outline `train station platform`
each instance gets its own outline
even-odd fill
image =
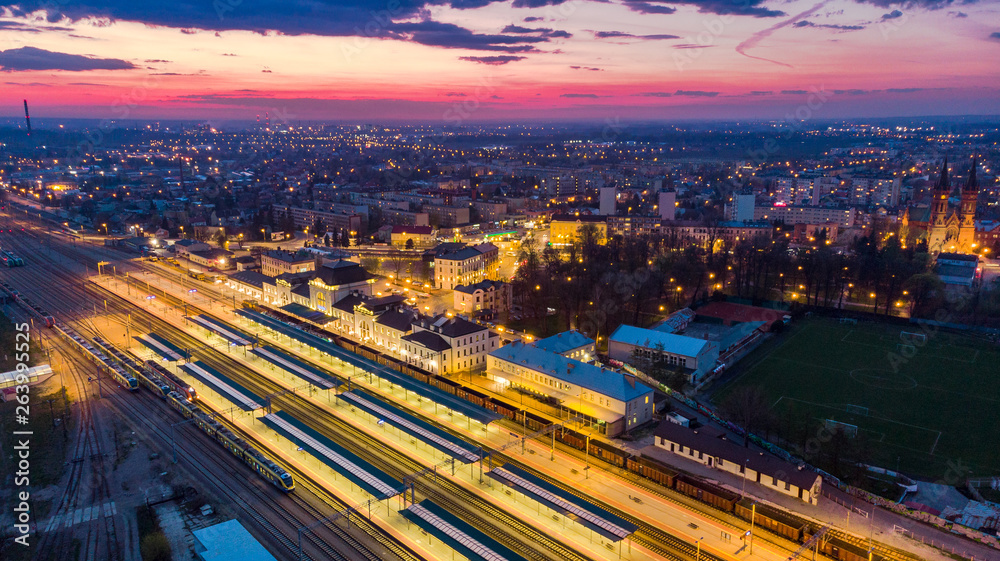
[[[322,389],[331,389],[343,385],[340,381],[317,368],[297,359],[270,346],[263,346],[252,349],[252,353],[266,361]]]
[[[186,355],[184,351],[166,339],[154,333],[149,333],[145,335],[134,336],[133,338],[141,344],[152,351],[164,360],[172,362],[183,360]]]
[[[236,382],[201,362],[197,361],[181,365],[179,367],[222,396],[226,398],[245,411],[251,411],[263,408],[265,401]]]
[[[297,444],[316,458],[337,472],[345,476],[353,483],[379,499],[389,498],[402,492],[403,484],[354,454],[319,433],[284,411],[280,411],[260,418],[266,425]]]
[[[511,550],[429,500],[424,500],[398,512],[405,518],[439,539],[470,560],[499,561],[526,561],[525,558]]]
[[[197,316],[186,316],[186,319],[199,326],[227,340],[230,344],[238,346],[248,346],[252,344],[251,338],[218,321],[205,315],[199,315]]]
[[[388,382],[399,386],[422,397],[485,425],[503,418],[503,416],[397,371],[343,348],[332,342],[271,317],[252,310],[237,310],[236,314],[270,330],[357,368],[373,374]]]
[[[350,391],[341,393],[338,397],[382,421],[418,439],[464,463],[472,463],[479,460],[482,452],[478,446],[474,446],[410,414],[395,406],[377,398],[362,390],[355,389]]]
[[[488,472],[487,476],[537,501],[545,506],[615,542],[623,540],[636,531],[636,525],[560,488],[550,484],[542,479],[512,464],[506,464]]]

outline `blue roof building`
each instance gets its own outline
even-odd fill
[[[661,356],[667,360],[669,364],[678,366],[691,372],[692,383],[697,383],[700,378],[714,369],[720,350],[718,341],[714,341],[621,324],[609,338],[608,354],[612,359],[624,362],[631,362],[636,354],[648,357]]]
[[[629,375],[582,362],[530,344],[515,342],[490,352],[487,364],[487,375],[497,382],[518,387],[558,401],[561,407],[581,415],[609,436],[614,436],[650,421],[653,413],[653,390]]]
[[[534,345],[538,348],[570,358],[587,362],[594,361],[596,344],[594,340],[584,335],[576,330],[571,330],[536,341]]]
[[[236,519],[228,521],[192,532],[195,539],[195,553],[199,561],[277,561]]]

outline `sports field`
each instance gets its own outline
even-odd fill
[[[918,327],[867,323],[842,323],[837,319],[811,318],[797,322],[772,345],[766,344],[742,360],[743,374],[720,385],[712,397],[716,404],[741,385],[760,385],[771,399],[772,409],[776,417],[787,418],[789,411],[798,419],[816,427],[829,421],[853,425],[874,444],[875,462],[894,470],[898,465],[903,472],[933,478],[956,479],[954,472],[970,470],[979,475],[996,475],[1000,470],[1000,346],[978,338],[945,332],[923,331]],[[904,335],[900,332],[926,333],[926,337]]]

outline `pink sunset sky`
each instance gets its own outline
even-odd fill
[[[251,119],[265,111],[288,120],[398,120],[782,118],[809,104],[812,117],[1000,114],[1000,4],[996,1],[890,1],[647,0],[521,0],[494,2],[487,0],[350,0],[346,2],[259,0],[182,0],[178,2],[0,2],[0,115],[20,116],[22,99],[29,99],[33,117]]]

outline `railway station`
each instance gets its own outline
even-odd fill
[[[401,515],[435,537],[448,545],[471,561],[479,560],[488,561],[524,561],[526,559],[429,500],[424,500],[400,511]]]
[[[197,325],[226,340],[232,345],[243,347],[252,345],[252,341],[242,334],[234,330],[230,327],[214,319],[203,314],[196,316],[186,316],[186,319]]]
[[[308,426],[284,411],[261,416],[263,423],[302,448],[318,460],[349,479],[355,485],[380,500],[392,497],[401,493],[403,489],[403,484]]]
[[[294,342],[311,348],[329,357],[340,361],[362,371],[367,374],[372,374],[383,381],[402,388],[407,393],[411,392],[438,405],[445,407],[485,426],[492,422],[503,418],[503,416],[420,381],[345,349],[320,337],[298,329],[281,321],[252,310],[238,310],[237,315],[244,318]]]
[[[481,449],[466,442],[402,410],[359,389],[355,389],[338,395],[339,398],[354,406],[375,418],[377,422],[388,424],[407,434],[416,438],[454,458],[464,463],[471,463],[479,460],[481,456]]]
[[[328,390],[341,386],[341,382],[317,368],[293,357],[271,346],[261,346],[251,350],[252,353],[270,364],[304,380],[322,389]]]
[[[636,525],[614,514],[551,484],[536,476],[512,464],[506,464],[489,471],[486,475],[493,479],[569,519],[577,522],[611,542],[620,542],[626,539],[636,531]]]
[[[199,361],[196,361],[179,366],[186,372],[221,396],[227,399],[244,411],[252,411],[263,408],[265,400],[219,372]]]
[[[133,338],[138,342],[166,361],[173,362],[183,360],[186,356],[184,351],[166,339],[154,333],[149,333],[145,335],[134,336]]]

